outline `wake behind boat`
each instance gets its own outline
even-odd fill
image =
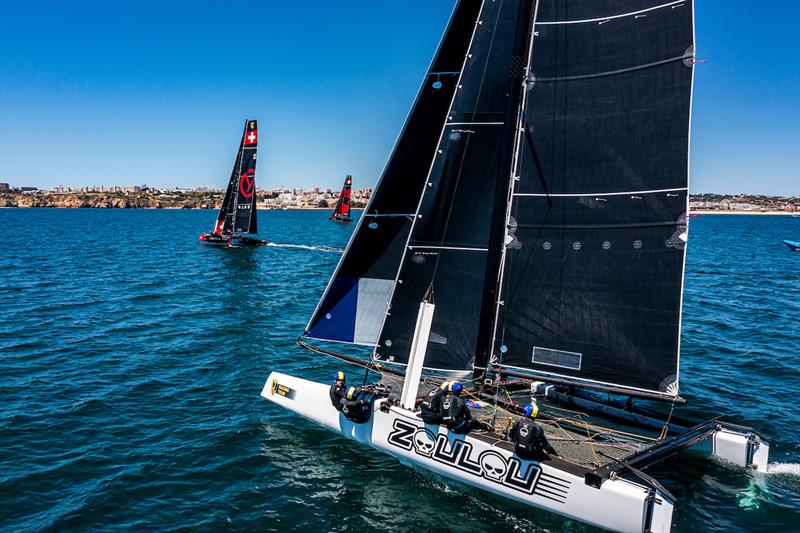
[[[273,371],[261,392],[265,398],[328,429],[413,465],[531,506],[614,531],[670,531],[676,497],[642,469],[691,446],[745,468],[766,472],[770,445],[756,431],[715,418],[694,420],[679,413],[679,357],[685,250],[688,237],[688,151],[694,56],[693,2],[647,2],[634,8],[626,1],[508,0],[501,2],[458,1],[445,34],[381,178],[299,343],[305,349],[381,373],[381,382],[348,390],[340,402],[330,386]],[[536,424],[553,449],[535,457],[521,453],[515,427],[535,409],[542,409]],[[430,391],[442,390],[442,409],[452,409],[458,395],[453,379],[461,380],[475,417],[431,419],[426,413]],[[315,340],[372,347],[371,355],[356,357],[311,344]]]
[[[255,175],[258,133],[256,120],[246,120],[242,138],[233,169],[213,232],[203,233],[199,238],[201,243],[209,245],[222,245],[230,247],[245,246],[266,245],[268,241],[244,234],[257,234],[257,201]]]

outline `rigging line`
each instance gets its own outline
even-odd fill
[[[659,438],[659,440],[663,440],[667,437],[669,430],[669,425],[675,406],[676,401],[674,399],[671,405],[670,410],[668,415],[662,428]]]
[[[574,24],[605,21],[620,18],[636,15],[670,6],[677,4],[684,4],[687,0],[676,0],[671,2],[632,12],[621,14],[597,18],[589,19],[566,21],[553,21],[537,22],[536,25],[553,25]]]
[[[536,78],[536,81],[545,83],[567,81],[571,81],[589,79],[604,77],[641,70],[688,59],[693,58],[692,53],[679,56],[642,65],[598,73],[571,76],[548,78]]]

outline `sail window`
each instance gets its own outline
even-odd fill
[[[390,339],[386,339],[384,344],[386,345],[384,346],[391,347],[392,345],[392,341]]]
[[[378,225],[377,222],[372,222],[368,224],[369,229],[377,229]]]
[[[582,354],[580,353],[559,350],[534,346],[532,354],[532,362],[537,364],[560,367],[575,370],[580,370],[581,364]]]

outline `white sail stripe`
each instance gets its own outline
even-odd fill
[[[689,187],[683,187],[679,188],[646,190],[615,192],[599,192],[577,193],[554,193],[550,194],[544,193],[514,193],[513,196],[518,197],[575,197],[598,196],[616,196],[640,194],[648,194],[668,192],[676,192],[687,191]]]
[[[504,125],[504,122],[450,122],[446,123],[447,126],[462,125]]]
[[[408,246],[408,249],[412,250],[417,249],[440,249],[445,250],[468,251],[478,251],[487,252],[489,248],[465,247],[460,247],[438,246],[423,246],[415,245],[413,246]]]
[[[607,16],[598,18],[567,21],[558,21],[536,22],[535,25],[552,25],[575,24],[597,22],[632,16],[660,9],[678,4],[685,4],[687,0],[677,0],[668,3],[632,12],[616,15]]]

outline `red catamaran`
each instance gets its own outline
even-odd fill
[[[352,220],[350,216],[351,202],[351,194],[352,176],[347,174],[339,199],[333,212],[329,218],[329,220],[334,220],[340,222],[349,222]]]
[[[265,245],[268,241],[244,235],[248,233],[257,234],[257,219],[255,175],[258,134],[256,120],[246,120],[244,130],[233,169],[213,232],[200,234],[199,240],[205,244],[234,246],[239,245],[251,246],[256,245]]]

